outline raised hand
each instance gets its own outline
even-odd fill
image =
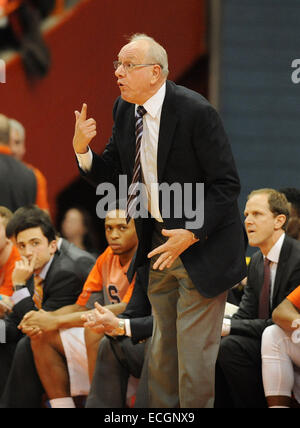
[[[87,105],[83,104],[81,112],[75,111],[76,122],[75,125],[75,131],[73,141],[73,146],[76,153],[81,154],[88,152],[88,147],[93,138],[97,135],[96,126],[96,122],[93,118],[87,119]]]
[[[20,260],[15,263],[15,267],[13,272],[12,277],[13,286],[20,285],[25,285],[27,281],[32,275],[34,271],[37,256],[38,255],[34,254],[30,261],[25,257],[24,257]]]

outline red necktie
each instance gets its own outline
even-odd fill
[[[259,303],[259,319],[269,319],[270,315],[270,298],[271,278],[270,265],[271,261],[266,258],[265,257],[264,266],[264,278],[263,285],[261,291]]]

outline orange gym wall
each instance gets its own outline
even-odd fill
[[[101,151],[109,138],[112,124],[112,108],[114,100],[119,94],[113,71],[112,61],[116,59],[120,48],[126,41],[124,37],[137,32],[144,32],[156,38],[168,50],[170,67],[170,80],[176,80],[198,58],[206,51],[206,19],[205,0],[159,0],[145,1],[131,0],[127,2],[119,0],[84,0],[72,11],[67,14],[63,22],[48,32],[45,37],[52,54],[52,67],[47,77],[31,85],[24,75],[20,58],[15,58],[7,66],[7,84],[0,84],[0,112],[17,119],[25,125],[27,132],[27,151],[26,160],[41,169],[48,179],[49,193],[52,214],[55,213],[55,195],[75,178],[78,173],[72,149],[72,139],[74,124],[74,109],[80,109],[83,102],[88,103],[88,115],[96,119],[98,124],[98,135],[93,145],[95,151]]]

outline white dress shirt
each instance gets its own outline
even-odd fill
[[[270,265],[271,280],[270,299],[270,305],[272,305],[274,290],[275,281],[278,265],[280,254],[284,240],[285,236],[284,232],[271,249],[266,257],[271,262]],[[265,260],[265,255],[264,258]]]
[[[272,305],[273,296],[274,292],[274,288],[278,264],[283,243],[285,238],[285,234],[284,232],[270,250],[267,256],[263,256],[264,260],[266,258],[271,261],[270,266],[271,283],[270,294],[270,308]],[[231,328],[231,320],[227,319],[224,319],[223,322],[222,336],[226,336],[230,334]]]
[[[141,145],[141,164],[144,182],[147,188],[148,200],[148,210],[157,221],[162,222],[162,219],[159,207],[158,179],[157,174],[157,163],[158,143],[160,127],[160,122],[162,107],[165,98],[166,90],[166,83],[164,83],[160,89],[149,99],[143,105],[147,112],[143,117],[143,133]],[[89,147],[88,153],[82,154],[76,154],[80,167],[85,171],[90,171],[92,164],[92,152]],[[135,111],[138,106],[136,104]]]

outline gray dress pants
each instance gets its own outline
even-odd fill
[[[222,324],[227,296],[227,292],[210,299],[203,297],[195,287],[183,265],[180,258],[176,260],[172,267],[161,272],[152,270],[155,259],[151,261],[151,265],[148,294],[152,307],[154,319],[154,328],[149,359],[149,406],[153,408],[210,408],[214,407],[215,366],[220,343]],[[166,240],[161,234],[162,224],[156,223],[155,231],[153,236],[152,249],[162,245]]]

